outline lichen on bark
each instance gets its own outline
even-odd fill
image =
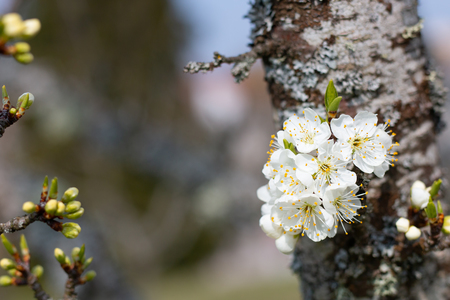
[[[426,55],[418,27],[417,0],[331,0],[327,1],[301,0],[254,0],[248,17],[254,25],[252,32],[253,46],[270,43],[276,46],[262,56],[266,72],[266,79],[275,112],[275,122],[280,128],[283,120],[309,106],[323,112],[323,94],[330,79],[334,80],[337,90],[343,99],[340,112],[353,115],[362,110],[367,110],[377,114],[380,122],[390,121],[393,131],[397,133],[399,160],[383,179],[371,179],[368,189],[367,210],[360,215],[363,223],[352,226],[347,236],[340,232],[335,238],[316,243],[300,238],[294,257],[292,268],[300,277],[304,299],[445,299],[450,292],[446,283],[450,278],[450,251],[425,253],[417,243],[408,241],[396,231],[395,223],[399,216],[406,216],[409,203],[409,190],[412,183],[419,179],[428,184],[442,175],[436,144],[436,135],[442,126],[441,117],[445,91],[440,79]]]

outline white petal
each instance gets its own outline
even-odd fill
[[[363,158],[359,154],[355,153],[355,158],[353,161],[354,164],[362,171],[366,173],[372,173],[374,169],[374,167],[366,163]]]
[[[355,117],[354,125],[357,129],[356,131],[363,136],[368,135],[366,136],[371,137],[375,133],[377,129],[376,125],[378,121],[377,116],[374,114],[370,112],[366,111],[363,111],[358,113]]]
[[[265,214],[267,215],[263,215],[260,219],[260,226],[267,236],[272,238],[277,239],[282,235],[283,230],[281,227],[277,226],[273,223],[269,214]]]
[[[381,178],[384,177],[385,173],[389,170],[389,163],[385,162],[384,161],[381,165],[377,166],[374,167],[374,173],[377,177]]]
[[[261,207],[261,215],[265,215],[270,214],[271,210],[273,205],[263,204]]]
[[[268,185],[265,185],[259,188],[258,187],[257,193],[257,197],[262,201],[267,202],[271,200],[271,196],[269,191],[268,189]]]
[[[422,208],[426,207],[427,203],[428,203],[430,196],[429,192],[428,192],[425,190],[419,188],[415,188],[411,190],[411,197],[412,205],[416,207]]]
[[[336,137],[341,140],[345,140],[344,141],[348,140],[351,136],[347,130],[346,127],[347,127],[353,124],[353,120],[350,116],[343,114],[337,119],[335,119],[331,120],[331,129],[335,137]]]
[[[375,133],[375,140],[378,142],[380,142],[387,148],[391,147],[392,143],[392,137],[387,133],[383,130],[379,129],[377,129]]]
[[[294,251],[296,243],[298,239],[298,236],[295,236],[286,234],[282,234],[281,237],[277,238],[275,242],[277,248],[281,253],[286,254],[290,254]]]
[[[412,189],[417,188],[425,190],[426,189],[426,185],[421,181],[418,180],[414,182],[411,188]]]

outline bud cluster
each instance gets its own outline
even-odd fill
[[[54,256],[61,266],[65,272],[69,275],[69,279],[76,284],[83,284],[94,279],[96,275],[96,272],[92,270],[87,272],[82,276],[84,271],[89,267],[93,260],[93,257],[86,259],[85,254],[85,247],[84,243],[81,247],[77,247],[73,248],[71,254],[71,258],[63,252],[63,250],[56,248],[54,252]]]
[[[3,54],[12,55],[18,62],[27,64],[33,61],[34,57],[30,52],[31,48],[29,44],[25,42],[17,42],[14,44],[6,46],[5,44],[11,40],[26,40],[36,35],[40,31],[41,25],[40,21],[37,19],[22,20],[21,16],[16,13],[9,13],[0,17],[0,49]]]
[[[0,286],[18,285],[26,285],[30,279],[30,275],[34,276],[38,279],[42,277],[44,270],[42,266],[38,265],[34,266],[30,271],[30,255],[28,246],[24,235],[21,235],[20,246],[21,256],[16,247],[2,234],[1,236],[2,242],[7,251],[14,259],[4,258],[0,260],[0,267],[8,272],[9,275],[5,275],[0,277]]]
[[[58,196],[58,179],[55,177],[51,182],[50,188],[48,188],[48,177],[45,178],[42,190],[40,203],[36,204],[30,201],[24,203],[22,208],[25,212],[30,214],[36,212],[42,215],[45,219],[49,220],[66,218],[69,219],[79,219],[84,213],[84,208],[81,207],[81,202],[76,201],[79,192],[77,188],[73,187],[66,190],[60,200],[57,200]],[[77,223],[69,222],[61,225],[61,230],[64,236],[71,239],[75,238],[79,235],[81,228]]]

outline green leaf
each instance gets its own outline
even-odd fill
[[[425,207],[425,211],[427,215],[428,219],[435,219],[437,217],[436,208],[430,196],[430,199],[426,208]]]
[[[430,194],[430,195],[432,198],[438,194],[442,181],[443,180],[439,179],[435,181],[434,181],[431,187]]]
[[[324,99],[326,110],[329,111],[329,106],[333,100],[337,98],[338,96],[338,94],[334,85],[333,80],[330,80],[326,90]]]
[[[283,142],[285,149],[289,149],[289,147],[290,143],[285,139],[283,139]]]
[[[437,204],[437,209],[439,214],[443,214],[443,210],[440,202],[438,199]]]
[[[293,153],[297,155],[298,153],[295,148],[295,146],[291,143],[290,142],[290,147],[289,148]]]
[[[336,98],[332,101],[331,102],[328,107],[327,111],[331,112],[335,112],[338,111],[339,105],[342,99],[342,97],[340,96]]]
[[[319,116],[319,117],[321,121],[321,123],[327,122],[326,121],[326,119],[323,119],[323,118]]]

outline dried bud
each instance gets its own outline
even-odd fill
[[[15,269],[16,265],[11,259],[3,258],[4,259],[0,260],[0,265],[2,269],[7,270]]]
[[[77,201],[72,201],[67,204],[65,209],[66,213],[74,213],[81,209],[81,202]]]
[[[54,253],[54,255],[56,259],[61,265],[65,263],[65,260],[66,256],[64,252],[59,248],[55,248]]]
[[[36,211],[36,204],[32,203],[34,202],[29,201],[24,203],[22,208],[24,212],[28,213],[29,214],[30,214]]]
[[[421,230],[414,226],[411,226],[408,231],[407,231],[405,235],[408,240],[413,240],[418,239],[421,235]]]
[[[75,200],[78,195],[79,192],[77,188],[73,187],[72,187],[68,189],[67,189],[62,197],[61,201],[65,203],[67,203]]]
[[[33,267],[32,271],[31,271],[38,279],[41,278],[44,272],[44,268],[42,266],[38,265],[34,266],[36,267]]]
[[[73,213],[65,215],[66,218],[71,219],[77,219],[81,217],[84,213],[84,208],[80,208],[79,210]]]
[[[52,199],[48,201],[45,206],[45,210],[48,214],[53,215],[55,215],[58,205],[58,201],[54,199]]]
[[[403,233],[407,232],[410,226],[410,221],[408,219],[401,217],[396,223],[396,225],[398,232],[402,232]]]
[[[1,276],[0,279],[0,286],[8,286],[12,284],[12,278],[8,276]]]

